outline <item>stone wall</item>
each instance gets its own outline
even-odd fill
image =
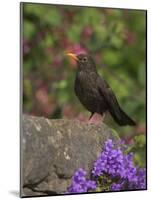
[[[97,158],[100,153],[102,148],[105,141],[110,138],[114,140],[114,141],[118,140],[118,136],[109,128],[103,123],[100,123],[100,125],[89,124],[82,122],[74,120],[61,119],[51,120],[41,117],[36,117],[24,115],[22,121],[21,146],[21,197],[28,196],[48,195],[63,194],[67,188],[70,184],[72,176],[76,170],[82,167],[86,170],[89,176],[91,170],[94,162]]]

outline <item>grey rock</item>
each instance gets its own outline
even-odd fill
[[[60,119],[56,119],[51,120],[41,117],[36,117],[24,115],[22,119],[21,149],[21,196],[32,196],[61,194],[65,193],[65,192],[70,185],[72,176],[77,169],[82,168],[86,170],[89,178],[93,163],[97,158],[101,151],[105,141],[110,138],[114,140],[115,142],[119,140],[118,135],[109,128],[103,123],[100,123],[100,125],[89,124],[75,120]]]

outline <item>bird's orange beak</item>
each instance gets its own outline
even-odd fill
[[[67,53],[66,56],[67,56],[77,61],[78,61],[77,55],[72,53]]]

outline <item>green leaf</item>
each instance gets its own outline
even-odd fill
[[[135,145],[139,147],[143,147],[146,143],[146,139],[145,135],[138,135],[140,136],[135,136],[134,141],[135,141]]]
[[[72,25],[69,29],[67,33],[67,35],[70,40],[70,41],[75,42],[79,42],[80,38],[81,31],[81,27],[76,25]]]
[[[121,37],[118,36],[120,35],[113,35],[111,38],[111,43],[114,47],[119,48],[122,46],[123,42],[121,38]]]
[[[55,8],[51,8],[49,9],[48,9],[44,16],[43,16],[46,23],[53,26],[59,26],[61,22],[61,18],[59,10]]]
[[[34,35],[36,31],[35,25],[31,22],[26,20],[25,19],[23,26],[23,37],[27,39],[31,39]]]
[[[105,63],[113,66],[114,65],[119,64],[119,60],[121,59],[121,55],[120,52],[118,52],[114,50],[104,50],[102,54],[102,55],[104,62]]]
[[[146,82],[146,81],[145,78],[146,80],[146,75],[145,70],[146,72],[145,66],[142,64],[141,64],[138,70],[138,80],[140,84],[140,85],[145,86]]]

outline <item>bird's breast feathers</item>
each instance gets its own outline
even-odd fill
[[[92,99],[91,100],[98,97],[99,96],[100,96],[98,91],[96,87],[96,77],[93,73],[79,72],[76,77],[75,82],[75,92],[77,96],[78,96],[80,100],[81,98],[81,101],[85,101],[84,100],[88,101],[88,99]]]
[[[96,81],[93,74],[91,73],[89,73],[81,71],[82,72],[78,72],[76,76],[75,83],[75,89],[80,90],[84,92],[85,91],[87,92],[93,89],[93,90],[95,89],[95,85]]]

